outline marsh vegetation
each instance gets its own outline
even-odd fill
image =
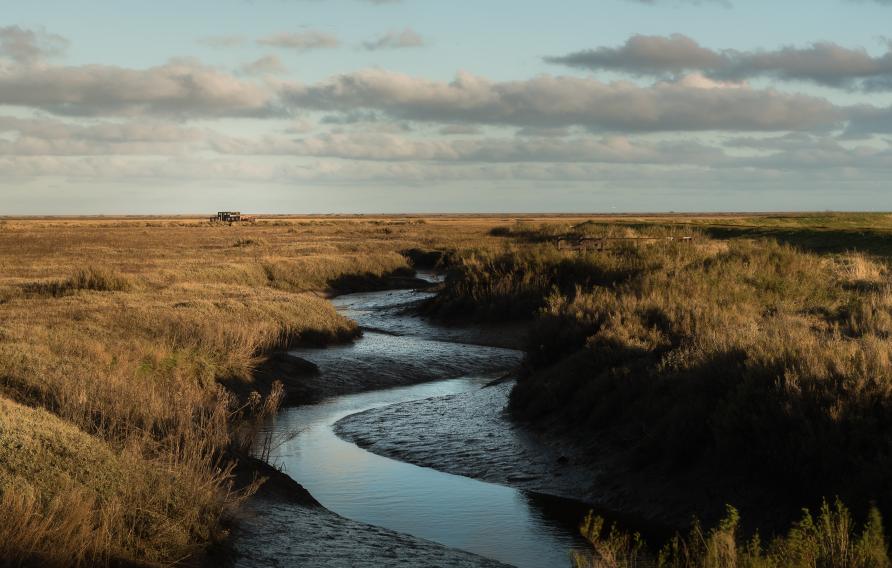
[[[825,216],[806,217],[526,218],[333,218],[261,220],[254,226],[215,227],[196,220],[6,220],[0,228],[0,503],[6,522],[0,530],[0,556],[19,562],[100,564],[132,561],[171,564],[194,560],[226,537],[230,515],[254,487],[235,484],[233,475],[258,415],[272,411],[282,394],[256,372],[271,354],[290,345],[347,342],[359,333],[356,324],[339,315],[325,299],[326,293],[383,288],[410,277],[413,262],[445,268],[446,283],[424,312],[442,319],[532,320],[524,372],[510,398],[510,414],[534,428],[554,428],[570,436],[599,441],[598,451],[619,447],[632,467],[656,468],[665,479],[701,480],[722,507],[726,483],[779,497],[771,512],[740,502],[741,517],[703,514],[707,529],[676,543],[733,541],[738,566],[771,566],[784,546],[807,532],[801,506],[820,511],[812,526],[836,524],[852,550],[885,550],[878,512],[892,507],[890,424],[892,420],[892,283],[888,266],[889,216]],[[559,249],[557,236],[616,237],[603,250]],[[756,564],[752,545],[755,526],[762,526],[766,544]],[[838,496],[854,511],[821,507],[822,499]],[[828,566],[872,565],[831,561]]]
[[[417,234],[416,225],[401,221],[274,221],[247,227],[217,227],[191,220],[9,220],[0,229],[0,517],[0,558],[11,564],[84,565],[131,562],[172,564],[200,557],[210,544],[226,539],[228,517],[254,487],[234,485],[234,469],[247,448],[258,416],[272,411],[278,399],[270,381],[258,381],[255,372],[270,353],[288,346],[349,341],[359,332],[355,324],[337,313],[323,295],[333,289],[388,286],[390,275],[411,272],[401,248],[426,246],[429,236]],[[237,389],[223,388],[220,383],[245,385]]]
[[[757,533],[747,540],[740,533],[740,516],[737,510],[728,506],[724,518],[713,528],[706,530],[695,521],[688,534],[675,536],[657,551],[648,550],[647,543],[638,535],[620,531],[613,525],[608,527],[602,518],[589,514],[582,523],[581,531],[591,546],[588,550],[574,551],[572,557],[575,568],[812,568],[816,567],[841,568],[883,568],[891,565],[881,517],[876,508],[871,508],[863,527],[855,524],[850,511],[837,499],[832,506],[824,500],[816,517],[807,508],[785,535],[774,537],[765,544]]]
[[[890,425],[892,421],[892,276],[887,262],[888,216],[827,216],[816,219],[759,219],[751,223],[722,221],[721,231],[700,218],[689,222],[593,222],[568,226],[515,224],[490,231],[508,242],[509,250],[468,250],[453,256],[444,291],[428,309],[441,316],[487,319],[532,318],[535,322],[527,350],[526,371],[511,394],[509,410],[518,419],[595,441],[593,452],[620,451],[631,467],[656,468],[664,478],[697,482],[712,494],[715,506],[747,492],[768,496],[773,508],[761,511],[752,503],[741,504],[755,526],[765,525],[770,534],[782,534],[802,506],[820,507],[822,499],[839,496],[871,525],[864,531],[877,544],[879,512],[892,506]],[[853,554],[792,561],[782,539],[760,553],[738,538],[737,561],[675,560],[670,566],[779,565],[880,566],[879,560],[856,560]],[[572,233],[615,238],[605,250],[558,250],[553,236]],[[875,224],[860,231],[883,236],[879,246],[839,251],[837,239],[844,241],[852,223],[863,225],[872,220]],[[837,538],[857,540],[848,510],[822,508],[820,524],[836,524]],[[711,517],[714,536],[738,530],[737,512],[730,518]],[[784,242],[753,233],[778,229],[786,230]],[[791,535],[802,535],[809,517],[799,521]],[[709,538],[688,538],[686,548]],[[728,238],[727,226],[739,227],[733,238]],[[826,547],[817,536],[811,546]],[[812,240],[820,232],[824,243]]]

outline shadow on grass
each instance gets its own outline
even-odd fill
[[[795,228],[707,226],[701,229],[709,236],[718,239],[753,238],[770,238],[801,249],[819,253],[840,253],[856,250],[882,256],[892,256],[892,232],[881,230],[836,229],[832,228]]]

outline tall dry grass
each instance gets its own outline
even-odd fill
[[[94,565],[134,561],[167,565],[195,561],[207,546],[225,537],[225,520],[247,493],[233,486],[233,466],[256,432],[257,418],[274,410],[282,391],[236,399],[220,382],[254,385],[254,371],[271,351],[302,342],[322,343],[347,340],[357,333],[356,325],[337,314],[322,294],[333,289],[384,285],[391,274],[404,275],[409,268],[400,251],[409,248],[429,249],[433,242],[456,242],[484,234],[489,225],[472,225],[467,234],[456,237],[449,225],[335,220],[262,223],[251,227],[216,227],[188,221],[5,221],[0,237],[0,449],[0,556],[9,564]]]
[[[590,549],[573,551],[572,557],[575,568],[886,568],[891,565],[881,516],[876,508],[871,508],[864,526],[856,526],[850,511],[837,499],[832,506],[824,500],[816,517],[807,509],[802,512],[802,517],[786,533],[764,544],[758,534],[746,540],[740,533],[740,514],[732,507],[727,507],[726,515],[714,528],[707,530],[695,521],[688,535],[676,535],[656,553],[650,552],[639,535],[626,533],[613,526],[607,528],[602,518],[589,514],[581,526],[582,535],[590,545]]]
[[[892,341],[892,276],[884,260],[859,252],[830,256],[813,255],[770,240],[713,241],[698,233],[693,243],[663,240],[619,242],[605,251],[565,251],[527,228],[510,232],[513,250],[478,249],[455,255],[442,295],[430,307],[435,314],[472,313],[484,318],[536,317],[527,353],[529,373],[513,388],[509,408],[516,417],[558,424],[582,436],[614,441],[635,456],[636,463],[656,464],[676,473],[706,466],[720,476],[738,476],[781,495],[790,508],[838,494],[862,509],[875,498],[883,509],[892,507],[892,486],[886,473],[892,469]],[[662,227],[625,228],[631,237],[664,235]],[[550,239],[554,229],[541,231]]]

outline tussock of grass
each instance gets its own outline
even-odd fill
[[[264,239],[260,238],[240,238],[235,241],[232,246],[237,248],[240,247],[249,247],[254,246],[258,247],[267,246],[268,244]]]
[[[785,536],[775,538],[765,546],[757,535],[746,541],[740,534],[738,512],[729,505],[725,518],[715,527],[707,531],[698,522],[694,523],[689,534],[675,536],[656,555],[649,553],[640,535],[624,533],[613,526],[608,529],[600,517],[589,514],[581,526],[582,534],[592,547],[586,551],[573,551],[573,563],[578,568],[732,568],[885,568],[891,565],[881,517],[876,508],[871,508],[865,523],[859,530],[848,509],[837,499],[832,507],[824,501],[816,518],[807,509]]]
[[[225,485],[225,475],[207,473],[205,468],[214,465],[194,453],[186,459],[174,460],[172,455],[145,456],[133,443],[121,451],[99,437],[90,435],[49,412],[29,408],[0,397],[0,507],[5,521],[0,524],[0,558],[11,564],[54,566],[91,565],[130,560],[165,561],[174,550],[181,554],[196,550],[196,538],[215,527],[215,516],[240,497],[234,494],[222,496],[217,492]]]
[[[58,297],[81,290],[104,292],[117,292],[129,290],[132,286],[130,279],[112,270],[102,267],[91,266],[77,270],[69,277],[62,280],[54,280],[47,282],[39,282],[26,284],[24,288],[26,293],[30,295]]]

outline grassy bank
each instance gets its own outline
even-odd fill
[[[622,532],[614,526],[608,527],[601,518],[590,514],[582,523],[581,532],[590,545],[588,550],[573,551],[573,565],[577,568],[810,568],[818,567],[839,568],[885,568],[891,565],[882,519],[876,508],[871,508],[863,525],[856,523],[848,509],[838,500],[832,505],[823,501],[816,516],[806,509],[799,520],[783,535],[764,542],[758,534],[746,540],[740,533],[740,514],[729,506],[725,516],[715,527],[706,530],[696,521],[687,535],[678,534],[657,551],[649,548],[639,535]]]
[[[252,226],[214,227],[196,220],[150,220],[8,220],[0,226],[0,514],[0,563],[38,565],[169,564],[197,562],[210,544],[225,539],[227,519],[250,489],[233,485],[233,467],[253,432],[251,420],[273,408],[282,394],[256,382],[255,372],[270,353],[296,343],[347,341],[358,333],[356,325],[337,314],[322,293],[391,286],[393,277],[404,277],[412,271],[401,249],[427,250],[433,242],[455,243],[484,234],[487,227],[473,228],[457,241],[448,223],[426,224],[411,220],[277,220]]]
[[[572,227],[512,225],[493,232],[505,240],[507,249],[476,249],[454,255],[444,291],[429,309],[441,315],[472,314],[481,319],[537,318],[528,350],[528,371],[511,394],[510,409],[517,418],[561,425],[575,434],[613,443],[629,454],[632,464],[661,467],[667,478],[695,470],[708,472],[703,479],[735,479],[778,495],[791,513],[826,496],[839,495],[862,512],[872,498],[886,511],[892,504],[892,490],[887,473],[892,467],[892,443],[888,435],[892,417],[892,282],[882,248],[823,255],[765,238],[713,238],[710,224],[702,220],[645,223],[625,220],[617,224],[589,223]],[[558,250],[552,238],[568,233],[617,237],[602,251]],[[827,243],[858,220],[839,217],[827,231]],[[809,223],[795,218],[785,230],[816,231]],[[868,216],[884,232],[887,216]],[[758,219],[751,223],[782,224],[779,220]],[[668,240],[681,235],[694,236],[692,241]]]

